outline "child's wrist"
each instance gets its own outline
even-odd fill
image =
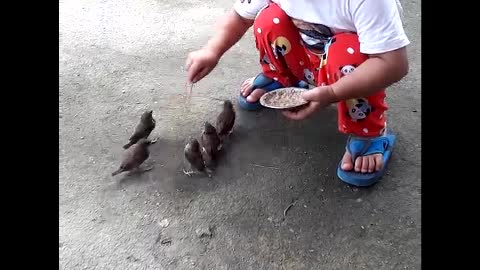
[[[338,90],[335,84],[334,82],[334,84],[327,86],[326,89],[328,93],[329,99],[328,99],[330,104],[336,103],[342,101],[343,99],[339,97],[338,92]]]
[[[205,45],[204,49],[209,51],[210,52],[214,55],[215,55],[217,59],[220,59],[222,56],[224,52],[222,49],[215,45],[210,42]]]

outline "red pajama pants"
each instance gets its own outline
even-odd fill
[[[333,36],[327,49],[323,55],[317,56],[304,47],[299,31],[285,12],[277,5],[272,3],[260,12],[255,20],[253,27],[257,48],[260,54],[260,62],[265,76],[278,81],[286,87],[291,86],[301,80],[305,81],[312,85],[329,85],[352,72],[357,67],[369,57],[361,52],[358,37],[355,33],[340,33]],[[384,89],[371,96],[338,102],[338,128],[340,132],[365,137],[372,137],[382,135],[386,126],[384,112],[388,109],[385,100],[385,92]]]

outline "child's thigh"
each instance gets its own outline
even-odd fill
[[[326,84],[331,84],[352,72],[361,64],[368,59],[368,56],[360,52],[360,46],[357,35],[353,33],[341,33],[334,36],[329,44],[325,61],[323,64],[324,74],[326,74]]]
[[[314,83],[313,68],[301,40],[300,34],[288,15],[277,5],[273,3],[260,11],[254,23],[253,27],[257,49],[259,50],[260,56],[260,61],[262,65],[264,74],[272,78],[278,79],[283,85],[288,86],[304,79],[310,83]]]
[[[339,102],[338,105],[339,131],[354,134],[358,136],[377,136],[383,133],[386,124],[384,114],[388,108],[385,102],[385,93],[384,89],[380,89],[373,96],[357,98]],[[327,51],[326,58],[320,71],[323,82],[328,85],[333,84],[341,78],[351,73],[360,65],[369,58],[360,52],[360,46],[357,35],[353,33],[342,33],[334,36],[329,45]]]

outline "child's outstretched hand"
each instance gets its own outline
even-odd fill
[[[207,47],[190,53],[188,56],[186,63],[186,70],[188,74],[187,77],[189,83],[195,83],[199,81],[211,72],[217,64],[220,58],[221,57],[212,50]]]

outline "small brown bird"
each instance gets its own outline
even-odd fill
[[[148,147],[152,143],[144,138],[140,138],[137,143],[133,144],[133,146],[126,150],[122,161],[119,169],[112,173],[112,177],[126,171],[130,172],[138,170],[139,166],[146,160],[148,159],[150,153]],[[143,170],[143,171],[147,171],[152,169],[154,167],[150,167]]]
[[[205,171],[205,165],[202,156],[200,145],[197,139],[193,138],[191,138],[187,144],[184,149],[184,153],[186,160],[189,162],[190,166],[190,170],[189,171],[183,170],[184,173],[189,176],[193,175],[196,169],[196,171],[201,172]]]
[[[128,149],[131,146],[136,143],[142,138],[147,138],[156,126],[156,122],[152,114],[153,114],[153,110],[149,110],[149,111],[144,112],[141,117],[140,121],[136,127],[134,132],[132,136],[130,137],[129,142],[123,146],[124,149]],[[152,144],[156,142],[156,139],[149,142]]]
[[[221,141],[217,133],[217,131],[207,120],[204,125],[204,129],[201,136],[202,156],[205,163],[206,167],[210,168],[214,166],[215,164],[217,154],[221,145]]]
[[[236,114],[233,105],[231,101],[227,100],[225,100],[223,105],[223,109],[221,113],[219,114],[217,118],[216,127],[218,134],[222,140],[228,135],[232,133],[235,121]]]

